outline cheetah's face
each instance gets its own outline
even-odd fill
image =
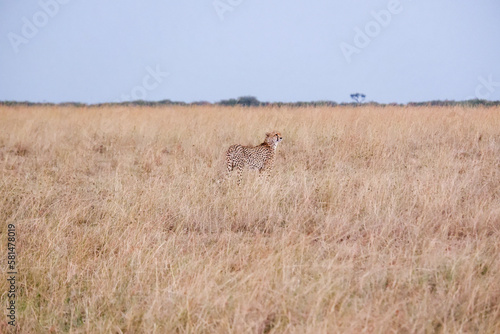
[[[279,142],[283,140],[283,139],[280,132],[268,132],[270,133],[266,133],[266,143],[267,143],[271,146],[276,147]]]

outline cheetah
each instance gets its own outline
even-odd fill
[[[245,166],[251,169],[258,169],[260,173],[266,171],[269,176],[270,174],[274,160],[275,153],[278,143],[283,140],[280,132],[271,132],[266,133],[266,137],[263,143],[254,147],[250,146],[234,145],[230,146],[226,154],[228,175],[229,176],[231,171],[236,167],[238,172],[238,185],[240,184],[243,170]]]

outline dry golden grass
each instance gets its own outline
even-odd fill
[[[1,245],[6,258],[6,223],[15,223],[18,235],[18,331],[22,333],[58,332],[87,333],[363,333],[500,332],[500,109],[368,107],[357,108],[249,109],[207,107],[135,108],[1,107],[0,112],[0,191]],[[273,175],[266,181],[245,170],[241,187],[237,188],[235,175],[224,182],[224,152],[230,144],[259,144],[268,130],[280,130],[285,140],[279,146]],[[1,305],[5,313],[7,281],[0,279]],[[5,330],[5,314],[0,325]]]

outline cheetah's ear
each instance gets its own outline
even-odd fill
[[[266,135],[266,137],[270,137],[274,135],[270,132],[267,132]]]

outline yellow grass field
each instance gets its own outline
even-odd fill
[[[7,332],[7,224],[16,225],[17,279],[16,317],[19,333],[455,333],[500,333],[500,108],[433,107],[237,108],[210,106],[188,107],[5,107],[0,107],[0,143],[1,295],[0,332]],[[236,184],[236,174],[225,180],[225,152],[232,143],[259,145],[270,130],[280,131],[285,139],[278,147],[275,167],[270,179],[259,178],[257,172],[245,170],[240,188]]]

